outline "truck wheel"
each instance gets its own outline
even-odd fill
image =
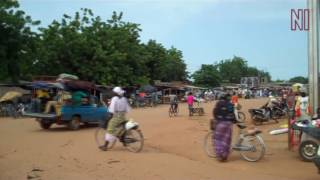
[[[42,129],[49,129],[50,128],[52,124],[47,122],[44,122],[42,119],[39,123]]]
[[[74,130],[78,130],[80,128],[81,120],[80,122],[80,117],[78,116],[73,116],[71,120],[68,125],[69,129]]]

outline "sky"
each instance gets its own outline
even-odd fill
[[[192,73],[200,68],[202,64],[212,64],[221,60],[233,58],[233,56],[239,56],[243,58],[247,61],[249,66],[253,66],[270,73],[273,80],[281,79],[287,80],[295,76],[307,76],[308,72],[307,39],[307,31],[291,31],[290,24],[290,15],[291,9],[301,9],[306,8],[306,0],[19,0],[21,9],[23,10],[35,20],[41,20],[41,28],[48,25],[54,20],[60,20],[63,14],[72,15],[81,8],[88,8],[92,9],[95,15],[99,15],[105,20],[110,19],[113,11],[124,12],[123,20],[139,24],[142,31],[140,34],[141,42],[146,42],[151,39],[153,39],[162,44],[167,48],[174,47],[182,51],[187,66],[187,70]]]

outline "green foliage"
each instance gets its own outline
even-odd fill
[[[152,80],[173,81],[185,81],[189,78],[182,52],[174,47],[167,49],[161,44],[152,39],[145,44],[140,42],[140,34],[141,30],[139,24],[128,22],[122,20],[123,13],[118,13],[114,12],[110,19],[103,21],[99,16],[95,16],[93,12],[89,9],[85,8],[71,16],[64,13],[60,21],[54,21],[47,27],[39,28],[38,33],[33,32],[30,27],[34,25],[39,25],[39,21],[34,21],[22,11],[17,9],[20,7],[17,1],[3,0],[0,3],[0,57],[1,61],[0,72],[0,81],[16,81],[20,79],[30,79],[34,75],[57,75],[61,73],[69,73],[77,75],[82,79],[96,82],[96,83],[108,85],[120,85],[125,86],[139,84],[150,84]],[[218,86],[222,82],[239,83],[241,77],[248,76],[258,76],[262,77],[266,76],[270,79],[269,73],[259,70],[254,67],[249,67],[247,63],[243,58],[235,56],[231,59],[223,60],[216,64],[212,65],[202,65],[200,69],[192,74],[195,84],[208,87]]]
[[[221,60],[220,62],[213,65],[202,65],[201,68],[192,75],[195,84],[207,87],[212,87],[219,86],[220,82],[235,83],[240,83],[241,76],[242,77],[250,77],[255,76],[262,77],[266,77],[270,80],[271,78],[269,73],[267,72],[262,71],[254,67],[252,67],[248,66],[247,61],[240,57],[235,56],[231,59]]]
[[[240,78],[246,75],[247,67],[248,67],[247,62],[242,59],[243,58],[237,57],[235,56],[233,59],[223,60],[217,65],[220,73],[221,73],[221,75],[226,82],[234,83],[238,83],[240,82]]]
[[[39,21],[32,21],[31,16],[26,16],[24,12],[18,9],[19,5],[17,1],[7,0],[1,0],[0,3],[0,57],[1,61],[0,70],[0,80],[5,81],[10,81],[17,82],[23,73],[23,76],[31,76],[28,72],[32,58],[34,58],[34,54],[37,35],[31,31],[30,26],[39,24]]]
[[[197,71],[192,74],[192,78],[194,79],[194,84],[199,86],[206,87],[215,87],[220,85],[221,81],[221,74],[218,70],[216,65],[208,65],[202,64],[201,68]]]
[[[76,12],[74,16],[64,15],[61,22],[54,21],[46,28],[41,29],[41,38],[38,53],[38,59],[34,64],[34,74],[39,74],[56,75],[64,72],[78,75],[82,79],[92,80],[98,83],[112,85],[119,85],[148,84],[152,80],[158,79],[167,81],[187,79],[186,66],[183,60],[181,51],[174,48],[167,50],[162,45],[151,40],[146,44],[142,44],[139,39],[139,33],[141,30],[138,24],[126,22],[122,21],[122,13],[118,14],[114,12],[111,19],[104,22],[99,16],[95,17],[90,9],[82,9],[81,13]]]
[[[148,84],[153,80],[173,81],[174,80],[186,80],[188,75],[181,51],[174,48],[167,49],[155,41],[151,40],[146,44],[141,43],[139,34],[141,31],[139,24],[122,21],[123,13],[116,13],[115,11],[109,20],[103,21],[99,16],[95,16],[93,12],[89,9],[85,8],[71,16],[64,13],[60,21],[54,21],[47,27],[39,28],[38,33],[32,32],[30,26],[39,24],[39,21],[32,21],[30,17],[25,15],[23,11],[17,9],[20,7],[17,1],[3,0],[0,3],[0,57],[1,61],[0,72],[0,81],[16,81],[21,78],[30,80],[33,75],[57,75],[61,73],[69,73],[78,75],[82,79],[87,80],[106,85],[121,85]]]
[[[297,76],[292,78],[288,81],[292,83],[296,83],[307,84],[308,82],[308,78],[300,76]]]

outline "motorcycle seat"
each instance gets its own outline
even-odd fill
[[[250,109],[249,112],[251,111],[252,112],[263,112],[263,109]]]

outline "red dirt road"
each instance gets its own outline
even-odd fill
[[[206,156],[202,148],[203,139],[208,130],[208,124],[214,103],[205,103],[204,106],[206,114],[202,116],[187,117],[187,107],[184,103],[180,105],[180,116],[170,119],[167,112],[169,107],[165,105],[154,108],[135,109],[128,115],[139,122],[145,137],[145,145],[142,152],[137,154],[129,152],[118,143],[113,150],[106,152],[101,152],[97,147],[94,140],[95,127],[85,127],[77,131],[71,131],[63,126],[54,126],[49,130],[42,130],[36,121],[32,119],[20,119],[0,118],[0,180],[23,180],[28,179],[41,180],[100,180],[104,179],[117,180],[203,180],[208,179],[233,180],[318,180],[320,177],[317,173],[315,166],[311,163],[302,162],[299,158],[298,153],[287,150],[287,135],[270,136],[267,132],[271,130],[286,122],[284,120],[278,124],[270,123],[260,127],[263,131],[262,135],[267,146],[265,158],[258,162],[252,163],[243,160],[237,152],[233,152],[228,162],[220,163]],[[240,101],[244,112],[249,108],[257,107],[264,103],[266,99]],[[235,127],[234,136],[237,132],[237,128]],[[246,117],[249,124],[251,119]],[[39,171],[31,171],[38,168]]]

